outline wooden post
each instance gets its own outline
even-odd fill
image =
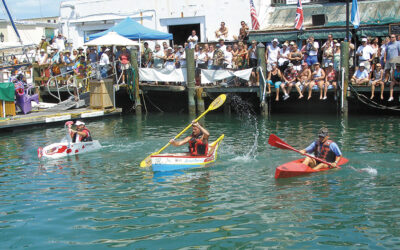
[[[196,115],[196,108],[194,96],[195,96],[195,66],[194,53],[194,49],[186,49],[185,51],[186,55],[187,73],[187,79],[188,97],[188,105],[189,115]]]
[[[341,96],[340,94],[341,99],[340,104],[341,102],[340,108],[341,112],[344,117],[348,117],[348,103],[347,99],[348,93],[347,94],[348,89],[349,69],[349,42],[341,42],[341,59],[340,68],[341,66],[340,72],[341,72],[340,76],[342,77],[342,70],[344,70],[344,80],[342,83],[342,87]]]
[[[32,66],[32,77],[34,85],[37,89],[37,91],[39,95],[39,101],[43,101],[40,94],[40,82],[36,80],[35,82],[35,78],[36,79],[39,77],[41,77],[40,71],[40,67],[37,63],[33,63]]]
[[[197,88],[196,91],[197,107],[197,113],[200,114],[204,112],[205,111],[204,100],[202,94],[203,96],[203,88]]]
[[[136,49],[132,49],[131,52],[131,64],[135,72],[135,80],[134,78],[135,84],[135,111],[136,115],[141,115],[142,113],[142,107],[139,92],[140,91],[139,86],[139,73],[137,57],[137,51]]]
[[[258,60],[257,67],[261,67],[261,69],[262,75],[260,72],[259,77],[259,83],[260,87],[259,89],[260,93],[259,94],[260,98],[261,114],[263,116],[269,116],[268,112],[269,108],[268,107],[268,103],[264,100],[266,100],[266,91],[267,86],[265,85],[267,84],[265,81],[267,76],[266,73],[265,52],[265,46],[261,43],[260,42],[257,46],[257,56]]]

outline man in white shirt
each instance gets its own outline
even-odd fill
[[[64,51],[65,49],[65,37],[63,37],[61,33],[58,33],[58,35],[55,39],[56,47],[58,50],[59,51]]]
[[[101,55],[101,57],[99,63],[101,76],[102,78],[106,78],[107,77],[107,73],[110,63],[109,57],[108,54],[110,50],[108,47]]]
[[[306,61],[309,66],[311,66],[318,62],[318,58],[317,58],[319,46],[318,42],[315,42],[313,36],[311,36],[307,39],[306,52],[307,56],[308,54]]]
[[[176,59],[179,63],[179,67],[182,68],[186,68],[186,54],[184,49],[182,45],[179,45],[178,48],[178,52],[175,54],[176,58]]]
[[[270,45],[268,45],[265,57],[266,57],[267,70],[270,71],[272,70],[272,64],[277,64],[278,58],[279,52],[280,54],[280,48],[276,45],[278,45],[278,39],[276,38],[274,38],[272,42],[272,46]]]
[[[196,31],[194,30],[192,30],[192,34],[188,37],[187,41],[189,42],[189,47],[190,49],[194,49],[194,48],[198,41],[198,36],[197,38]]]
[[[232,50],[232,46],[230,45],[228,45],[226,51],[224,53],[224,68],[228,69],[232,69],[232,62],[233,56],[231,52]]]
[[[226,50],[226,45],[224,44],[224,40],[223,39],[219,39],[220,50],[221,49],[224,53]]]
[[[370,64],[372,61],[375,53],[373,49],[370,45],[367,44],[367,38],[362,38],[362,45],[357,48],[356,54],[358,57],[358,61],[361,65],[362,62],[364,64],[367,71],[368,73],[370,70]]]

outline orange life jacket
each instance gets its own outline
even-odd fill
[[[334,142],[331,140],[326,140],[321,146],[321,144],[318,140],[316,143],[315,154],[315,156],[324,160],[328,162],[334,162],[336,158],[336,157],[334,153],[330,148],[330,144]]]
[[[208,143],[204,143],[200,138],[204,135],[201,132],[198,136],[194,136],[192,133],[192,137],[189,141],[189,151],[192,156],[200,156],[207,155],[208,151]]]

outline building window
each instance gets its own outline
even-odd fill
[[[48,23],[51,23],[51,20],[47,20]]]

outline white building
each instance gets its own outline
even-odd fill
[[[229,36],[238,35],[240,26],[240,21],[245,21],[251,29],[250,6],[249,0],[148,0],[142,1],[136,0],[132,1],[120,0],[73,0],[62,2],[60,8],[60,21],[63,33],[68,39],[74,43],[74,47],[82,46],[91,34],[106,30],[118,23],[127,17],[130,17],[147,27],[161,31],[174,34],[174,44],[182,44],[187,39],[193,29],[196,30],[201,42],[205,42],[215,40],[215,36],[214,32],[219,28],[221,22],[224,21],[229,30]],[[259,17],[259,21],[261,25],[266,22],[267,11],[270,11],[271,0],[254,0],[254,4]]]

